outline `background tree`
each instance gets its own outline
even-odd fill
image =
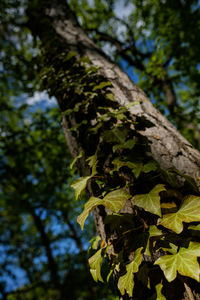
[[[0,169],[1,189],[1,236],[0,240],[2,256],[1,261],[1,289],[2,299],[52,299],[76,299],[80,297],[84,299],[98,299],[104,296],[105,290],[94,287],[87,264],[86,246],[88,242],[86,235],[80,235],[80,230],[76,221],[76,214],[81,211],[81,202],[74,203],[73,194],[69,186],[71,180],[68,176],[72,173],[69,168],[70,159],[66,148],[66,144],[58,123],[59,114],[56,108],[44,111],[28,112],[28,107],[24,105],[16,108],[7,103],[2,111],[3,115],[1,122],[1,165]],[[93,232],[93,227],[91,223],[88,227],[88,232]]]

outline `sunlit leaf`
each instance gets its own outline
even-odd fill
[[[162,231],[157,228],[157,226],[153,225],[152,224],[149,228],[149,236],[145,252],[146,255],[151,256],[150,241],[151,238],[154,237],[162,236],[163,235]]]
[[[78,225],[79,223],[80,225],[82,230],[83,230],[85,222],[85,221],[87,218],[89,214],[94,208],[102,203],[102,199],[97,198],[95,197],[91,197],[86,203],[84,206],[84,210],[83,211],[77,218]]]
[[[75,198],[78,199],[81,194],[86,187],[87,185],[88,180],[92,177],[90,176],[86,176],[88,177],[81,177],[74,181],[71,185],[71,186],[75,191]]]
[[[200,271],[200,267],[198,262],[196,258],[200,256],[200,243],[194,242],[190,242],[189,246],[190,247],[186,248],[181,247],[178,253],[170,255],[165,255],[156,260],[155,264],[159,265],[160,267],[163,271],[166,278],[169,282],[173,281],[176,277],[177,276],[177,272],[182,275],[190,277],[198,281],[199,281]]]
[[[70,165],[70,169],[72,169],[74,165],[77,161],[78,159],[82,157],[83,153],[84,152],[80,151],[79,155],[75,157],[71,164]]]
[[[93,256],[89,258],[88,263],[89,261],[90,271],[93,278],[96,282],[99,281],[103,282],[103,279],[101,275],[101,268],[103,260],[103,258],[101,254],[102,250],[103,249],[99,249]]]
[[[166,297],[162,294],[162,290],[163,286],[162,283],[160,283],[155,286],[156,290],[157,297],[156,300],[166,300]]]
[[[159,193],[166,190],[164,185],[162,184],[158,184],[148,193],[147,194],[137,195],[132,198],[132,204],[142,208],[147,211],[157,215],[161,216],[160,198]]]
[[[200,231],[200,224],[196,225],[192,225],[188,227],[188,229],[193,230]]]
[[[105,82],[102,82],[94,87],[93,90],[94,91],[98,90],[99,89],[103,89],[105,87],[113,85],[110,83],[112,82],[107,82],[109,81]]]
[[[200,197],[192,195],[191,195],[184,199],[183,203],[180,208],[176,213],[167,214],[163,216],[163,218],[159,220],[159,224],[178,233],[182,232],[183,228],[183,222],[187,223],[200,221]]]
[[[118,283],[118,287],[122,295],[126,294],[125,293],[125,290],[129,295],[131,298],[133,294],[134,282],[134,273],[138,272],[140,264],[141,264],[142,260],[142,256],[141,252],[143,248],[144,247],[141,247],[136,250],[134,254],[134,260],[126,266],[126,274],[120,277]]]
[[[116,213],[123,208],[126,202],[126,200],[130,198],[132,196],[124,189],[117,189],[119,190],[115,190],[109,193],[102,199],[95,197],[91,197],[85,205],[84,208],[83,212],[78,216],[77,221],[81,226],[81,227],[83,231],[85,221],[89,214],[93,209],[99,205],[103,205],[107,208],[110,209]]]
[[[120,211],[124,206],[126,202],[131,196],[126,190],[122,188],[122,189],[115,190],[109,193],[104,197],[103,201],[103,205],[107,207],[107,208],[112,210],[116,213]]]
[[[92,249],[97,250],[99,242],[101,241],[101,237],[98,235],[94,237],[90,240],[91,245],[90,245],[89,249]]]
[[[106,96],[107,99],[111,101],[115,101],[114,94],[112,93],[107,93]]]

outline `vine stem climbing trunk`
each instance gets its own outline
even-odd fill
[[[149,139],[151,146],[151,152],[153,156],[162,168],[176,167],[179,171],[192,177],[196,180],[200,175],[200,152],[194,149],[191,145],[176,129],[158,110],[154,108],[150,101],[145,95],[142,90],[137,87],[128,76],[128,75],[117,66],[92,42],[80,27],[73,13],[65,2],[66,1],[55,1],[55,0],[50,3],[44,1],[43,5],[45,5],[43,18],[50,17],[52,26],[55,32],[55,36],[59,37],[61,43],[65,44],[68,50],[76,51],[81,56],[89,57],[92,65],[101,67],[100,68],[99,72],[112,83],[112,91],[114,94],[116,100],[119,104],[124,106],[128,104],[132,101],[137,101],[139,104],[130,108],[132,115],[136,117],[140,116],[144,117],[154,125],[151,127],[139,132]],[[40,20],[38,20],[38,35],[42,38],[48,38],[47,31],[43,32],[42,26],[39,25]],[[77,150],[72,149],[71,141],[67,144],[69,144],[73,156],[77,154]],[[42,2],[39,8],[42,13]],[[70,140],[68,136],[66,140]]]
[[[39,37],[42,45],[46,48],[46,54],[49,64],[53,63],[51,52],[53,53],[52,40],[57,42],[55,48],[59,57],[59,46],[62,49],[60,53],[72,51],[76,52],[80,58],[84,56],[89,58],[90,62],[90,66],[99,67],[98,72],[98,76],[107,80],[111,83],[110,89],[119,108],[127,106],[134,101],[138,104],[129,107],[129,113],[132,119],[137,124],[135,127],[138,135],[148,142],[149,147],[146,155],[151,157],[159,164],[160,168],[164,170],[172,168],[177,170],[185,176],[190,176],[196,183],[199,188],[200,166],[200,153],[195,149],[185,139],[159,111],[154,108],[150,101],[145,95],[118,66],[111,61],[88,37],[79,25],[74,14],[64,0],[56,0],[50,1],[43,0],[30,2],[28,11],[29,17],[29,25],[33,33]],[[76,119],[70,116],[64,114],[62,124],[65,137],[72,156],[76,157],[82,149],[82,156],[79,161],[78,168],[81,175],[88,175],[88,165],[85,159],[88,146],[84,144],[85,137],[81,135]],[[106,212],[102,207],[96,207],[94,213],[97,230],[103,241],[108,239],[105,223],[103,222]],[[57,92],[55,88],[55,92],[50,92],[55,95],[62,111],[72,107],[73,100],[68,92]],[[94,189],[92,184],[88,184],[88,192],[90,196],[96,196]],[[96,117],[92,118],[87,121],[87,126],[91,127],[97,122]],[[124,213],[132,213],[132,209],[128,205],[124,209]],[[76,125],[77,136],[69,128]],[[126,295],[122,299],[135,299]],[[106,160],[103,166],[106,174]],[[185,293],[185,297],[189,297],[186,288]],[[178,178],[180,186],[182,183],[182,179]],[[174,299],[172,295],[167,299]],[[55,82],[55,85],[59,83]]]

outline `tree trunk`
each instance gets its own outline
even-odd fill
[[[29,18],[29,26],[34,34],[40,37],[43,53],[41,65],[44,69],[44,64],[53,70],[51,81],[43,75],[43,86],[48,89],[50,95],[56,96],[61,110],[65,112],[73,109],[77,103],[78,95],[81,95],[81,90],[75,93],[76,87],[69,84],[69,78],[66,74],[67,81],[66,89],[62,88],[64,77],[59,70],[67,63],[63,61],[63,65],[59,65],[59,60],[63,54],[74,50],[81,59],[84,55],[90,59],[89,65],[100,67],[97,74],[90,73],[86,79],[93,85],[95,79],[97,84],[108,81],[112,84],[108,89],[114,94],[113,108],[120,110],[120,108],[128,105],[135,100],[137,105],[130,106],[127,113],[133,123],[134,138],[140,143],[137,149],[147,159],[152,156],[162,170],[173,168],[170,173],[152,173],[164,183],[169,184],[168,175],[177,181],[176,189],[185,196],[191,193],[191,189],[182,188],[185,180],[194,186],[193,180],[199,188],[200,166],[200,153],[191,146],[159,111],[155,109],[149,100],[145,95],[118,66],[113,63],[87,36],[79,25],[73,13],[65,2],[60,0],[48,1],[30,1],[28,10]],[[102,137],[88,134],[88,127],[92,128],[99,122],[98,118],[99,114],[95,110],[97,106],[93,104],[80,112],[73,114],[64,113],[62,124],[67,143],[73,157],[77,156],[82,149],[83,154],[78,163],[78,168],[81,175],[88,175],[89,170],[86,158],[94,154],[96,150],[96,144],[101,143]],[[119,232],[110,230],[104,221],[106,216],[110,211],[99,205],[94,209],[94,214],[97,230],[102,239],[109,245],[114,244],[114,254],[108,251],[107,257],[112,264],[114,255],[123,249],[126,262],[131,260],[132,251],[127,251],[126,246],[121,247],[118,243],[120,239]],[[177,278],[170,284],[164,279],[165,287],[164,293],[168,295],[166,299],[191,299],[200,297],[193,279],[186,284],[182,278]],[[111,180],[109,176],[112,167],[111,158],[112,149],[109,143],[105,145],[105,157],[100,159],[101,176],[112,186]],[[127,292],[122,299],[145,299],[151,296],[146,289],[144,293],[137,286],[137,279],[134,290],[137,296],[132,297]],[[125,167],[116,180],[122,187],[122,182],[126,184],[132,182],[133,177]],[[93,179],[88,184],[87,189],[89,196],[100,196],[100,191]],[[163,255],[162,251],[154,252],[149,259],[144,253],[143,258],[150,265],[159,257]],[[129,200],[120,212],[125,215],[130,214],[136,214]],[[136,222],[139,228],[142,222],[144,231],[147,218],[151,224],[156,224],[157,220],[154,215]],[[138,181],[137,193],[141,194],[150,189],[152,182],[147,182],[145,187]],[[95,97],[101,100],[102,94],[107,94],[108,88],[103,86],[102,90],[93,88],[92,92],[97,91]],[[151,280],[155,285],[161,282],[152,275]],[[122,157],[127,149],[115,151]],[[106,102],[112,107],[111,102],[102,100],[102,106],[106,106]],[[76,76],[78,70],[74,67],[72,76]],[[115,125],[123,123],[123,119],[115,121]],[[80,125],[87,118],[87,125]],[[198,188],[195,188],[194,194],[198,195]],[[111,124],[112,117],[107,124]],[[137,174],[133,179],[137,181]],[[137,213],[134,217],[139,218]],[[161,278],[162,274],[156,277]],[[87,95],[83,93],[83,98]],[[178,177],[173,177],[175,173]]]

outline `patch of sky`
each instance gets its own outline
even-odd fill
[[[124,60],[121,60],[120,63],[121,68],[125,71],[132,80],[137,84],[139,80],[139,78],[137,74],[135,72],[134,74],[134,69],[131,65],[131,68],[128,63]]]
[[[128,17],[134,8],[135,7],[133,3],[132,2],[123,0],[120,0],[116,2],[114,7],[114,11],[117,17],[122,18]]]
[[[38,106],[43,107],[56,106],[56,101],[55,97],[49,97],[46,91],[40,92],[36,91],[33,95],[32,97],[28,97],[24,102],[31,106]]]
[[[11,265],[7,265],[7,270],[5,270],[4,268],[3,273],[0,277],[0,280],[1,284],[4,280],[5,284],[5,292],[10,292],[15,290],[29,283],[26,274],[26,272],[17,266],[15,264],[14,268],[12,264]],[[0,299],[4,299],[6,298],[0,297]],[[10,277],[10,272],[13,275],[11,276]]]

